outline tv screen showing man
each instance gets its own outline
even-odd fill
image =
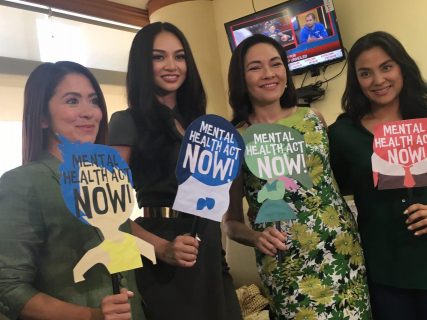
[[[300,43],[307,43],[317,41],[322,39],[328,37],[328,34],[323,24],[319,22],[316,22],[316,18],[314,14],[311,12],[305,16],[305,22],[306,22],[300,33]]]

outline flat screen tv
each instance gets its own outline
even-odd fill
[[[277,40],[286,51],[289,67],[293,74],[300,74],[306,71],[315,71],[324,66],[341,61],[345,59],[344,49],[339,30],[335,11],[332,0],[290,0],[277,5],[225,23],[226,32],[232,51],[244,39],[253,34],[264,34]]]

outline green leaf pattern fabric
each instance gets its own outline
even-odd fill
[[[327,319],[346,319],[350,320],[371,319],[371,315],[363,254],[355,220],[350,210],[339,192],[329,164],[329,150],[326,129],[316,114],[308,108],[300,108],[291,116],[277,122],[295,129],[303,134],[306,146],[305,158],[314,187],[306,191],[301,184],[299,189],[286,191],[283,199],[295,208],[297,220],[281,221],[281,229],[287,233],[285,260],[280,265],[276,257],[267,256],[256,250],[256,258],[258,270],[270,301],[271,309],[276,319],[316,320]],[[256,214],[261,205],[257,200],[258,193],[266,182],[252,175],[245,165],[243,171],[245,186],[245,194],[249,204],[249,219],[254,230],[261,231],[274,223],[255,223]]]

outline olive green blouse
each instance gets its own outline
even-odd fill
[[[79,222],[67,209],[60,191],[58,166],[60,161],[46,153],[41,160],[19,167],[4,174],[0,181],[0,312],[12,319],[16,319],[24,306],[36,293],[42,292],[60,300],[83,306],[99,307],[102,298],[113,293],[111,277],[103,265],[97,264],[86,273],[84,281],[77,283],[73,282],[73,268],[88,250],[100,244],[101,238],[94,227]],[[132,300],[132,311],[133,319],[145,319],[142,309],[140,298],[135,285],[134,272],[123,272],[122,285],[135,292],[135,296]]]
[[[358,225],[366,260],[368,278],[375,283],[402,288],[427,289],[427,235],[415,237],[412,232],[408,230],[405,221],[407,217],[403,213],[408,206],[408,189],[401,189],[379,190],[374,188],[371,162],[373,139],[373,135],[358,122],[355,122],[346,116],[341,116],[329,129],[331,163],[335,177],[342,191],[353,194],[358,213]],[[427,187],[413,188],[413,203],[427,204]]]

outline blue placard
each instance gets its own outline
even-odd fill
[[[233,180],[238,176],[242,163],[244,147],[243,139],[230,122],[217,115],[205,115],[194,120],[186,130],[181,147],[176,169],[176,174],[179,185],[178,191],[173,208],[177,210],[218,221],[220,221],[228,207],[229,199],[229,189]]]

